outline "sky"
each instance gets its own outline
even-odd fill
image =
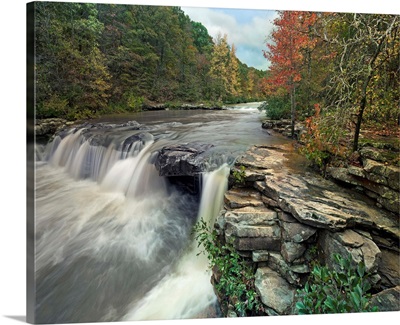
[[[273,27],[273,19],[277,16],[276,11],[264,10],[221,8],[209,8],[187,7],[182,7],[182,9],[193,21],[200,22],[206,27],[211,37],[216,38],[219,32],[222,36],[227,33],[229,45],[234,44],[236,49],[236,55],[241,62],[261,70],[266,70],[270,64],[264,57],[262,51],[266,49],[266,40],[270,33]]]

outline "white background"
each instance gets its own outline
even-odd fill
[[[16,0],[2,1],[0,23],[1,64],[0,111],[1,174],[0,181],[1,196],[0,205],[1,212],[0,241],[0,267],[0,324],[18,324],[25,317],[26,281],[26,184],[25,180],[26,172],[26,144],[25,140],[26,136],[26,45],[26,1]],[[359,0],[282,0],[278,1],[262,0],[231,1],[213,0],[175,0],[143,1],[137,0],[113,1],[87,1],[92,2],[189,6],[273,9],[283,9],[325,11],[335,11],[400,14],[400,7],[397,0],[377,0],[373,1]],[[158,324],[229,324],[289,324],[314,324],[350,322],[354,324],[376,324],[399,319],[400,312],[388,313],[318,316],[295,316],[265,317],[241,319],[174,321],[156,322],[151,321],[143,324],[149,325]],[[134,322],[126,322],[130,324],[138,324]]]

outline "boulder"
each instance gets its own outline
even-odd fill
[[[155,161],[155,166],[161,176],[195,176],[202,172],[207,170],[207,166],[208,158],[206,154],[207,150],[213,147],[213,145],[194,142],[192,143],[188,143],[163,147],[160,151]]]
[[[267,313],[270,315],[287,315],[292,314],[295,295],[295,289],[289,285],[289,283],[276,272],[267,267],[257,268],[255,279],[255,287],[260,297],[262,302],[267,308]]]
[[[270,236],[270,237],[240,237],[231,236],[230,239],[233,240],[233,245],[237,250],[242,251],[254,251],[261,250],[276,251],[280,251],[280,246],[281,244],[279,238]]]
[[[398,191],[400,188],[400,167],[398,167],[390,165],[386,165],[383,163],[378,162],[370,159],[364,159],[363,162],[364,166],[364,170],[370,173],[385,177],[387,179],[389,187],[393,189]]]
[[[377,272],[381,257],[381,252],[377,245],[371,240],[363,236],[352,230],[348,229],[346,231],[334,233],[327,231],[321,232],[319,243],[323,253],[327,265],[332,268],[336,268],[336,263],[331,255],[336,254],[340,254],[343,258],[351,257],[354,267],[360,262],[364,262],[366,270],[370,274]]]
[[[285,260],[286,262],[291,263],[302,256],[306,249],[306,246],[302,244],[291,242],[283,242],[281,246],[281,254]]]
[[[298,274],[296,273],[303,273],[301,272],[297,272],[295,271],[303,268],[299,266],[297,267],[293,265],[289,265],[288,263],[279,252],[270,252],[269,257],[267,264],[268,267],[277,272],[283,277],[284,277],[287,282],[293,285],[297,285],[299,284],[301,280]],[[298,264],[296,265],[300,265],[302,264]]]

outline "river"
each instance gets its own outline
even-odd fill
[[[261,126],[260,119],[264,113],[258,111],[259,102],[232,106],[220,111],[159,111],[104,117],[90,122],[103,127],[95,129],[89,124],[56,138],[45,146],[38,145],[35,172],[35,239],[36,323],[54,323],[195,318],[219,316],[206,258],[198,252],[191,230],[196,221],[201,218],[212,223],[223,204],[223,195],[227,187],[229,168],[238,155],[254,144],[267,145],[286,142],[283,138],[270,136]],[[154,156],[163,146],[194,141],[213,144],[210,170],[202,175],[201,194],[197,196],[185,193],[170,184],[166,178],[159,176],[153,164]]]

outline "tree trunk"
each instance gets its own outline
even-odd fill
[[[363,114],[364,111],[366,106],[366,94],[361,100],[359,110],[357,117],[357,120],[354,135],[353,143],[353,147],[352,151],[354,152],[358,150],[359,135],[360,133],[361,126]]]
[[[369,72],[364,82],[362,90],[362,97],[360,103],[359,111],[357,116],[357,120],[354,134],[353,145],[352,151],[354,152],[358,150],[359,135],[360,133],[362,120],[367,101],[367,90],[369,83],[372,78],[374,69],[374,63],[378,56],[381,51],[382,45],[387,37],[382,37],[377,47],[373,56],[368,64]]]
[[[295,117],[296,113],[295,104],[296,106],[295,97],[295,87],[294,83],[292,83],[290,95],[291,99],[291,137],[294,138],[295,130]]]

